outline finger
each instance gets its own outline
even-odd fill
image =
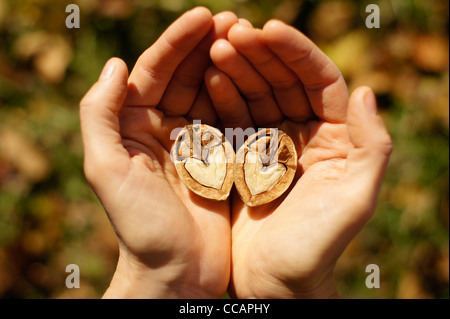
[[[154,149],[157,147],[156,143],[158,143],[169,153],[177,133],[176,130],[183,127],[187,124],[187,120],[183,117],[168,117],[164,115],[162,111],[152,107],[132,106],[124,106],[119,113],[120,131],[123,139],[131,140],[141,144],[147,148]]]
[[[239,18],[238,20],[239,24],[240,24],[244,25],[248,27],[253,27],[250,21],[244,18]]]
[[[108,61],[103,70],[98,82],[94,84],[84,97],[80,103],[80,112],[81,130],[85,154],[85,165],[86,175],[88,179],[97,174],[99,170],[122,173],[127,169],[129,158],[127,151],[124,149],[119,131],[119,122],[117,114],[120,110],[126,97],[127,91],[127,86],[128,72],[126,64],[121,60],[117,58],[113,58]]]
[[[205,84],[203,82],[203,85],[187,116],[189,120],[194,121],[201,121],[201,123],[207,124],[212,126],[216,126],[215,125],[218,119],[218,116],[215,109],[214,110],[213,104],[209,95]]]
[[[136,105],[155,106],[159,103],[166,88],[175,71],[181,62],[185,59],[207,34],[210,29],[212,22],[212,15],[210,11],[203,7],[198,7],[185,13],[172,24],[168,28],[154,44],[141,55],[131,73],[129,80],[129,91],[126,103],[128,105]]]
[[[175,116],[185,115],[192,106],[197,96],[199,90],[203,83],[205,71],[211,64],[209,53],[210,47],[215,40],[221,38],[225,38],[230,27],[239,21],[237,17],[233,12],[226,11],[218,14],[213,17],[213,24],[205,38],[200,43],[179,65],[168,85],[158,108],[164,111],[165,114]]]
[[[342,179],[343,184],[347,184],[346,189],[349,189],[348,185],[353,185],[351,194],[354,211],[360,212],[361,221],[366,222],[372,215],[377,202],[378,194],[385,171],[392,149],[392,142],[389,134],[381,118],[376,112],[376,103],[375,96],[370,88],[366,87],[360,87],[353,92],[350,98],[348,111],[347,122],[348,130],[350,139],[354,146],[348,155],[344,175]],[[355,220],[355,216],[349,216],[351,222]]]
[[[251,127],[255,127],[246,103],[245,101],[244,101],[236,87],[227,75],[212,65],[207,71],[205,75],[205,83],[214,106],[224,128],[235,128],[240,127],[244,129]]]
[[[266,80],[272,86],[274,96],[281,110],[285,116],[297,122],[302,122],[311,118],[313,114],[308,97],[302,84],[298,76],[290,69],[264,44],[261,30],[248,27],[240,24],[236,24],[230,30],[228,34],[228,38],[230,42],[255,68]]]
[[[278,107],[276,102],[273,97],[270,85],[264,79],[250,64],[243,56],[239,54],[233,46],[226,40],[217,40],[211,48],[211,57],[216,67],[229,76],[232,80],[240,92],[246,99],[253,119],[256,125],[263,127],[268,126],[275,126],[283,119],[283,115]]]
[[[341,73],[337,67],[315,44],[299,31],[294,28],[276,20],[271,20],[263,27],[263,37],[268,46],[300,79],[304,87],[314,113],[320,118],[326,121],[340,123],[344,123],[347,115],[348,93],[347,87]]]

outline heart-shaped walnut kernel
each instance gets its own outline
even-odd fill
[[[285,133],[276,129],[264,129],[250,136],[237,152],[234,170],[234,181],[239,195],[247,206],[258,206],[273,201],[284,193],[288,188],[293,180],[297,166],[297,155],[294,144],[290,137]]]
[[[193,192],[203,197],[216,200],[224,200],[228,198],[233,182],[233,166],[235,155],[231,145],[220,131],[210,126],[203,124],[193,124],[185,126],[179,133],[171,150],[171,155],[174,162],[177,173],[184,184]]]

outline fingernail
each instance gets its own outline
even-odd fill
[[[377,113],[377,104],[375,95],[372,90],[369,90],[366,94],[364,99],[365,105],[369,113],[376,115]]]
[[[113,60],[109,60],[104,67],[101,74],[99,78],[99,81],[103,81],[108,79],[111,78],[112,75],[115,69],[115,63]]]

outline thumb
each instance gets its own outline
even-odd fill
[[[359,87],[352,94],[349,101],[347,116],[347,124],[350,140],[353,145],[353,149],[349,152],[342,181],[344,182],[346,189],[350,189],[349,195],[352,196],[351,202],[357,206],[355,210],[367,217],[367,219],[371,217],[375,209],[379,191],[392,149],[392,142],[389,134],[381,118],[377,113],[377,107],[375,95],[371,89],[367,87]]]
[[[106,64],[99,79],[91,88],[84,97],[80,103],[80,112],[81,130],[85,154],[85,173],[89,181],[95,182],[97,176],[103,172],[109,173],[125,169],[129,158],[128,153],[123,146],[119,130],[119,120],[117,115],[123,104],[127,94],[127,84],[128,72],[126,64],[120,59],[116,58],[112,58]]]

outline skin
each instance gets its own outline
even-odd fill
[[[203,122],[214,122],[217,117],[202,83],[206,69],[210,66],[209,51],[211,45],[217,38],[225,36],[230,26],[237,22],[237,17],[228,11],[214,16],[205,8],[197,8],[186,13],[171,25],[164,33],[138,60],[129,77],[126,65],[122,60],[115,58],[108,62],[99,80],[81,101],[80,112],[82,133],[85,151],[85,175],[105,208],[119,240],[120,254],[117,269],[104,298],[182,298],[219,298],[226,290],[229,282],[230,264],[230,231],[229,202],[211,202],[188,191],[179,179],[169,155],[171,145],[170,132],[177,127],[184,127],[193,114],[199,114]]]
[[[346,85],[338,69],[314,44],[298,31],[279,21],[269,21],[262,30],[254,29],[249,22],[226,11],[214,16],[207,9],[199,7],[187,12],[171,25],[161,36],[138,60],[130,75],[123,60],[114,58],[107,63],[100,77],[80,103],[81,126],[85,152],[85,175],[104,206],[118,239],[120,254],[116,272],[104,298],[219,298],[230,287],[230,294],[239,298],[325,298],[337,296],[333,278],[334,265],[348,243],[374,214],[379,189],[392,147],[392,143],[381,119],[376,113],[375,97],[368,87],[359,88],[349,97]],[[182,127],[193,119],[219,127],[279,127],[292,137],[297,147],[299,170],[291,188],[280,198],[270,204],[248,209],[234,192],[227,201],[217,202],[206,200],[190,192],[179,180],[169,155],[172,142],[170,134],[174,128]]]
[[[230,294],[239,298],[329,298],[338,297],[333,278],[333,271],[337,260],[347,245],[374,213],[379,190],[392,147],[392,142],[381,119],[376,112],[376,101],[372,91],[366,87],[359,88],[349,97],[346,84],[337,66],[307,38],[298,31],[280,21],[272,20],[267,23],[262,30],[254,29],[246,22],[234,25],[228,33],[228,40],[222,39],[216,41],[211,48],[211,55],[214,65],[207,70],[206,83],[220,119],[229,126],[235,124],[233,116],[239,112],[241,117],[239,125],[258,127],[279,127],[293,138],[299,157],[297,175],[288,192],[274,202],[254,208],[246,207],[234,193],[231,206],[232,222],[232,273]]]

